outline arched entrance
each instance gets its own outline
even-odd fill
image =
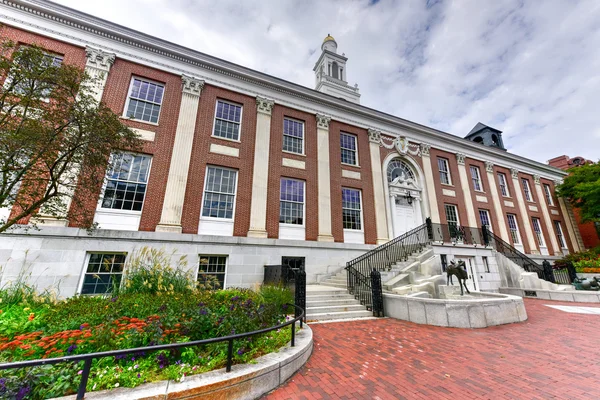
[[[407,162],[399,157],[395,157],[388,162],[386,170],[387,176],[386,182],[387,184],[386,191],[388,195],[388,218],[390,229],[391,238],[397,237],[423,224],[424,223],[423,212],[423,190],[421,180],[416,174],[415,169]]]

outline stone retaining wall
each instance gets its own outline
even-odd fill
[[[547,300],[573,302],[600,303],[600,291],[587,291],[581,290],[557,291],[538,289],[505,288],[500,288],[500,292],[516,296],[531,298],[537,298]]]
[[[384,310],[386,316],[411,322],[445,327],[466,328],[478,328],[525,321],[527,316],[523,301],[520,297],[503,294],[472,292],[471,296],[479,298],[464,300],[433,299],[409,297],[384,293]]]

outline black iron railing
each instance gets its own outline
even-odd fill
[[[535,272],[541,280],[546,278],[543,267],[509,244],[489,230],[484,226],[482,230],[483,232],[482,236],[486,236],[487,242],[484,244],[491,246],[493,249],[502,254],[513,262],[521,267],[528,272]]]
[[[80,400],[84,398],[86,392],[86,388],[93,360],[102,358],[124,356],[136,353],[178,349],[217,343],[228,341],[228,346],[226,372],[231,372],[233,356],[233,347],[234,341],[247,338],[256,335],[269,332],[291,326],[291,347],[295,347],[295,334],[296,322],[300,323],[302,329],[302,321],[305,316],[305,310],[296,305],[287,304],[295,308],[297,316],[290,320],[276,326],[250,332],[208,339],[180,343],[176,343],[143,347],[109,351],[54,358],[42,359],[0,364],[0,370],[18,369],[46,365],[52,365],[67,362],[71,362],[75,363],[84,361],[84,366],[81,375],[81,379],[76,399]]]
[[[569,272],[567,268],[563,268],[561,269],[554,269],[552,270],[555,283],[561,284],[565,284],[570,285],[572,282],[570,278]]]
[[[455,224],[447,224],[431,223],[431,242],[435,243],[459,245],[461,244],[468,245],[478,245],[485,246],[485,240],[483,230],[476,227],[462,226]]]
[[[279,286],[289,288],[294,297],[296,305],[305,310],[306,306],[306,274],[304,270],[299,268],[293,268],[287,265],[264,265],[264,276],[263,283],[265,284]],[[294,316],[298,317],[298,313]]]

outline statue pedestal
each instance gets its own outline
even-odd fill
[[[454,299],[452,300],[461,299],[470,299],[475,298],[470,295],[465,291],[462,297],[461,294],[460,286],[456,285],[457,286],[451,285],[438,285],[439,297],[441,299]]]

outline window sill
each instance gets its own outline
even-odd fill
[[[343,231],[346,232],[365,233],[364,232],[364,230],[351,229],[343,228]]]
[[[441,183],[442,186],[453,187],[455,186],[453,184]]]
[[[474,190],[475,193],[482,194],[486,194],[486,192],[482,190]]]
[[[305,225],[303,224],[294,224],[282,223],[280,222],[279,224],[280,226],[296,228],[305,228]]]
[[[100,212],[107,213],[115,214],[134,215],[141,215],[142,211],[129,210],[115,209],[107,208],[97,207],[96,212]]]
[[[344,166],[356,168],[361,168],[360,165],[350,164],[342,162],[341,161],[341,165]]]
[[[200,220],[212,221],[223,222],[233,223],[235,219],[231,218],[222,218],[216,217],[202,216],[201,215]]]
[[[210,136],[212,137],[211,138],[217,139],[229,142],[237,143],[241,143],[241,140],[238,139],[238,140],[226,138],[218,136],[215,136],[214,134]]]
[[[304,157],[306,157],[306,154],[302,153],[298,153],[284,150],[282,150],[283,153],[288,154]]]
[[[124,116],[122,116],[118,118],[126,121],[130,121],[145,124],[153,126],[159,126],[159,125],[158,121],[157,123],[141,120],[133,118],[131,118]]]

